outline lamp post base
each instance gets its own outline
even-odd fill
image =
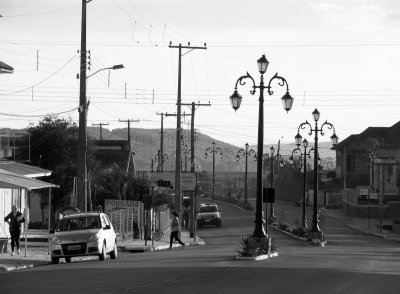
[[[304,219],[302,222],[301,228],[304,230],[308,230],[308,225],[306,220]]]
[[[249,239],[250,246],[253,248],[259,248],[264,252],[261,254],[270,254],[271,250],[271,237],[268,236],[268,235],[265,237],[258,237],[250,236]]]
[[[314,231],[310,231],[307,237],[307,242],[314,241],[318,241],[322,243],[324,243],[326,242],[325,237],[323,231],[319,231],[315,232]]]
[[[271,225],[277,222],[277,217],[273,216],[269,216],[271,217],[268,217],[268,224]]]

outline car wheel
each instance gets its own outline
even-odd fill
[[[103,243],[102,250],[102,251],[99,256],[99,260],[101,261],[105,261],[106,259],[106,248],[105,243]]]
[[[221,227],[222,223],[223,222],[219,221],[217,223],[217,227]]]
[[[59,262],[59,258],[57,257],[51,257],[52,264],[58,264]]]
[[[65,257],[65,259],[66,263],[70,263],[71,261],[71,257]]]
[[[116,259],[117,257],[117,243],[116,239],[114,243],[114,247],[113,249],[110,253],[110,258],[112,259]]]

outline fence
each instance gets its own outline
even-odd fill
[[[342,198],[342,193],[340,192],[328,192],[326,200],[326,207],[332,207],[330,208],[337,207],[342,207],[343,203]]]
[[[134,216],[134,209],[132,208],[126,208],[124,209],[116,210],[109,213],[109,217],[112,224],[117,235],[121,236],[124,238],[128,233],[133,232],[133,224],[135,219]],[[141,227],[140,225],[139,228]]]
[[[153,225],[153,231],[155,238],[160,240],[164,237],[169,235],[170,223],[170,210],[169,208],[165,208],[165,209],[161,206],[159,206],[155,208],[154,220]]]
[[[137,236],[133,238],[144,238],[144,228],[146,213],[144,214],[139,213],[139,215],[134,213],[134,208],[126,208],[124,209],[114,210],[109,213],[109,217],[112,224],[116,233],[124,238],[128,234],[133,233],[135,229],[139,231]],[[148,228],[148,236],[151,237],[151,230],[153,233],[157,233],[157,238],[161,239],[163,236],[167,236],[169,234],[170,224],[170,209],[159,206],[154,209],[153,217],[151,217],[151,213],[146,214],[150,217],[147,228]],[[137,227],[135,228],[135,224]]]

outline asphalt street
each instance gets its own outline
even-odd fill
[[[397,293],[400,286],[400,243],[360,233],[345,226],[346,219],[327,217],[324,224],[324,229],[328,243],[325,247],[309,247],[302,241],[270,228],[269,233],[280,256],[262,261],[249,261],[235,260],[235,249],[239,244],[241,237],[247,234],[252,234],[254,227],[254,212],[246,212],[233,206],[221,203],[223,222],[221,227],[204,227],[198,231],[198,236],[205,240],[206,245],[143,253],[120,253],[117,260],[73,262],[69,264],[50,265],[0,274],[1,293],[162,293],[166,292],[183,293],[245,293],[251,291],[260,291],[274,293]],[[299,207],[277,203],[275,207],[277,216],[296,215]]]

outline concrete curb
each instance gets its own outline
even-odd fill
[[[0,265],[0,271],[11,271],[21,269],[31,268],[35,266],[32,264],[27,264],[29,265],[13,266],[4,266]]]
[[[164,244],[162,245],[127,245],[117,246],[120,251],[138,252],[143,252],[156,251],[165,250],[169,249],[169,244]],[[202,239],[198,238],[197,237],[198,240],[193,243],[189,243],[187,242],[185,243],[187,247],[192,246],[205,245],[205,243]],[[173,248],[177,248],[181,247],[181,245],[175,244],[173,244]]]
[[[252,260],[256,261],[269,259],[273,257],[277,257],[278,256],[278,252],[272,252],[274,253],[267,254],[256,256],[249,257],[237,256],[234,258],[237,260]]]
[[[306,238],[297,236],[290,233],[286,231],[280,229],[274,226],[268,226],[274,228],[275,230],[285,234],[295,239],[303,241],[307,241],[307,239]]]

